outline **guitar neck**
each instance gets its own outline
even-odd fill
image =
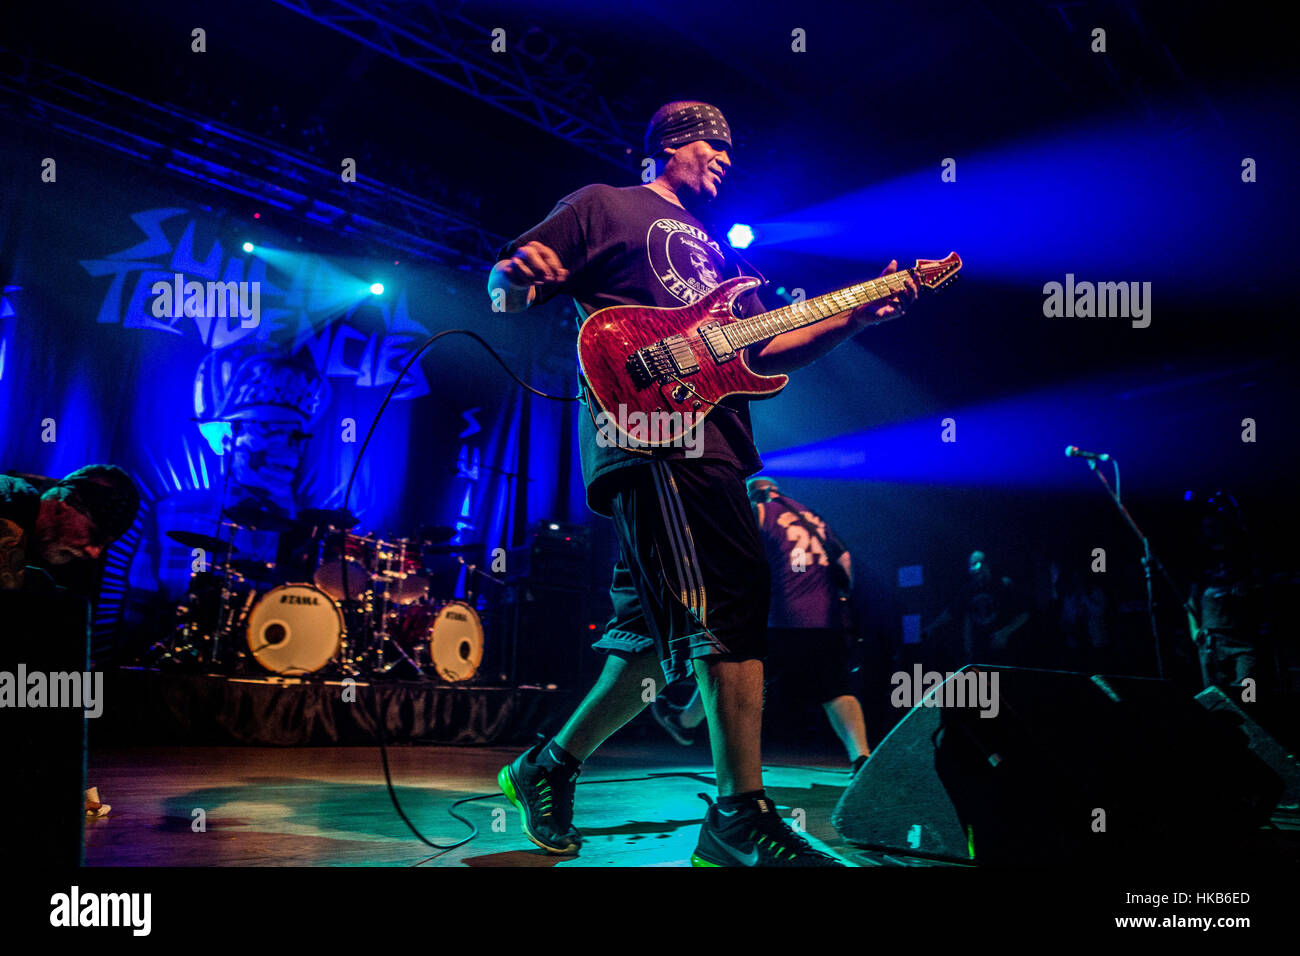
[[[785,332],[813,324],[872,301],[887,298],[900,292],[913,271],[909,269],[895,272],[842,289],[725,325],[723,329],[729,344],[736,349],[744,348],[770,339]]]

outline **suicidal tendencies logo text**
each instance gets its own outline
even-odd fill
[[[697,227],[675,219],[660,219],[650,227],[647,237],[647,251],[652,268],[668,292],[685,304],[695,303],[720,283],[724,260],[719,246]]]

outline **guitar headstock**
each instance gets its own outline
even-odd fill
[[[954,250],[944,260],[917,260],[912,271],[918,284],[933,290],[938,290],[955,279],[963,264],[959,255]]]

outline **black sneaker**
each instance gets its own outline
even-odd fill
[[[693,867],[725,867],[748,866],[777,867],[841,867],[847,865],[834,857],[815,849],[780,818],[768,800],[760,798],[750,807],[726,814],[704,794],[699,794],[710,804],[691,863]]]
[[[666,702],[662,696],[656,696],[651,705],[651,711],[652,715],[661,728],[665,730],[677,743],[683,746],[690,746],[693,741],[693,732],[682,724],[680,720],[681,710]]]
[[[497,781],[502,792],[520,811],[524,832],[533,843],[550,853],[561,854],[576,854],[582,842],[582,835],[572,824],[575,784],[580,771],[567,778],[559,774],[549,774],[534,762],[547,741],[539,740],[537,744],[499,771]]]

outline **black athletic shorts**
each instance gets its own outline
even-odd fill
[[[616,483],[611,507],[620,546],[620,558],[615,567],[610,590],[614,614],[594,648],[627,657],[656,649],[669,684],[692,674],[692,659],[714,656],[735,660],[763,658],[766,652],[766,625],[770,596],[769,568],[740,470],[725,462],[699,459],[675,459],[621,469],[607,480]]]

